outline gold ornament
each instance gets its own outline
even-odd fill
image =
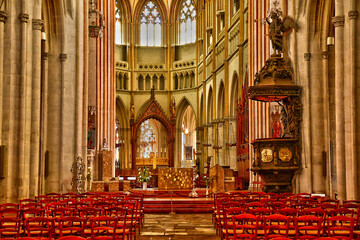
[[[263,150],[262,148],[261,154],[261,158],[262,162],[271,162],[273,159],[273,152],[272,150],[268,148],[264,148]]]
[[[279,157],[282,161],[287,162],[289,162],[292,158],[292,152],[287,148],[281,148],[279,152]]]

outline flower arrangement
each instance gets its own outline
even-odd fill
[[[148,168],[146,168],[145,166],[142,168],[137,169],[139,170],[138,175],[138,182],[142,183],[145,182],[150,182],[151,177],[151,173]]]
[[[214,177],[210,177],[206,175],[203,176],[203,177],[205,181],[206,187],[207,188],[208,188],[210,183],[213,178]]]

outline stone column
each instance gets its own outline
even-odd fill
[[[346,199],[346,189],[345,154],[345,137],[344,130],[345,132],[344,123],[345,125],[344,118],[344,18],[342,10],[343,7],[342,4],[337,4],[336,8],[336,12],[337,16],[333,17],[332,21],[335,27],[335,102],[336,136],[336,152],[335,150],[336,156],[337,182],[337,188],[338,198],[342,200]]]
[[[40,19],[33,19],[32,22],[33,31],[32,52],[33,63],[32,64],[33,68],[32,77],[32,103],[31,110],[32,108],[31,121],[31,139],[30,162],[30,180],[32,184],[30,184],[30,196],[33,197],[39,194],[38,189],[39,158],[40,136],[40,128],[41,88],[41,32],[43,25],[43,21]]]
[[[30,167],[29,163],[29,159],[26,155],[27,130],[27,124],[26,126],[28,116],[27,115],[28,96],[27,95],[28,91],[27,86],[28,85],[27,80],[27,44],[28,40],[27,35],[27,25],[29,21],[29,14],[25,13],[21,13],[19,16],[21,27],[21,36],[20,38],[22,43],[21,45],[20,62],[21,66],[20,71],[20,105],[19,138],[19,177],[20,183],[18,189],[18,198],[24,198],[28,197],[29,191],[28,187],[29,185],[29,179],[25,179],[28,177],[28,172]]]
[[[65,66],[67,58],[67,54],[63,53],[62,52],[59,56],[61,63],[61,80],[60,78],[61,84],[61,92],[60,113],[60,144],[59,173],[59,191],[62,192],[62,188],[64,176],[63,177],[64,169],[64,148],[66,139],[65,138],[64,133],[66,130],[65,125],[66,127],[65,121],[64,123],[65,113],[65,84]]]
[[[40,164],[39,169],[40,173],[39,188],[39,194],[44,194],[45,192],[45,154],[47,143],[47,135],[45,130],[47,125],[47,123],[48,103],[48,53],[45,48],[45,43],[46,39],[42,39],[43,41],[43,47],[44,51],[42,54],[42,58],[41,79],[42,83],[41,84],[41,98],[42,104],[41,109],[40,140]]]
[[[0,11],[0,145],[2,145],[2,129],[3,109],[3,94],[4,88],[3,90],[4,75],[3,68],[4,64],[3,59],[4,61],[4,25],[7,18],[7,16],[6,12],[2,11]]]
[[[346,126],[345,130],[346,138],[349,144],[346,144],[346,172],[347,180],[346,178],[347,186],[347,199],[357,199],[359,194],[358,171],[358,162],[359,158],[357,155],[357,141],[356,136],[358,132],[357,125],[356,110],[357,106],[356,101],[357,96],[356,93],[357,86],[356,71],[356,56],[357,52],[356,45],[356,20],[358,16],[358,11],[353,10],[348,12],[349,22],[349,47],[347,48],[348,52],[349,60],[349,71],[346,72],[345,89],[346,92],[345,97],[345,104],[346,108],[345,121]],[[351,1],[352,9],[355,9],[355,0]]]

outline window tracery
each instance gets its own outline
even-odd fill
[[[140,17],[140,45],[143,46],[161,46],[162,42],[161,41],[161,35],[162,37],[161,30],[161,16],[157,6],[152,0],[148,1],[146,5],[145,5]]]
[[[180,35],[179,40],[180,38],[180,44],[184,44],[193,43],[196,41],[196,10],[192,0],[184,0],[182,3],[180,12],[179,16],[180,28]]]
[[[140,126],[140,138],[139,136],[140,142],[140,157],[145,158],[149,158],[151,152],[154,152],[154,145],[156,142],[156,136],[155,131],[152,124],[151,125],[150,120],[145,120]]]

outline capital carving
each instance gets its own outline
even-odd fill
[[[33,30],[37,30],[41,31],[44,24],[44,21],[40,19],[33,19],[32,22]]]
[[[321,55],[323,59],[328,59],[328,51],[323,51]]]
[[[21,23],[28,23],[29,19],[29,14],[25,13],[21,13],[20,15],[19,13],[19,19]]]
[[[4,22],[4,24],[7,18],[7,13],[4,11],[0,11],[0,22]]]
[[[44,60],[48,60],[48,52],[43,52],[42,55],[42,59]]]
[[[311,55],[311,53],[304,53],[304,57],[305,61],[310,61]]]
[[[358,15],[358,11],[349,11],[348,13],[349,19],[353,20],[351,19],[357,19]]]
[[[336,16],[332,18],[332,22],[336,28],[337,27],[344,26],[345,17],[343,16]]]
[[[61,61],[65,61],[67,58],[67,54],[61,53],[63,54],[59,54],[61,55],[59,56]]]

